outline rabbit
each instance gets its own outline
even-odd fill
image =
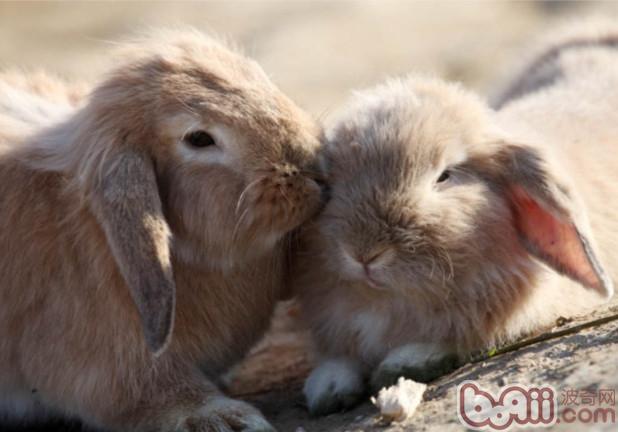
[[[570,316],[597,308],[611,298],[618,270],[618,237],[616,187],[618,183],[618,157],[614,147],[618,144],[618,50],[607,45],[583,50],[567,48],[553,57],[561,71],[560,79],[511,101],[498,111],[463,86],[420,74],[393,80],[360,93],[335,118],[325,131],[325,162],[331,198],[318,218],[302,227],[291,273],[304,322],[312,329],[319,361],[302,388],[311,414],[320,415],[352,407],[365,393],[393,384],[400,375],[422,382],[433,380],[473,353],[549,327],[561,316]]]
[[[12,142],[22,141],[25,136],[33,132],[35,128],[47,126],[65,119],[79,104],[83,100],[88,88],[86,83],[69,83],[42,70],[33,72],[16,70],[0,71],[0,93],[3,97],[0,101],[0,150],[9,147]]]
[[[81,419],[86,425],[112,431],[269,431],[274,430],[255,407],[224,395],[216,384],[219,376],[244,355],[266,330],[275,304],[283,290],[290,234],[322,207],[324,187],[318,155],[321,129],[312,118],[275,87],[257,63],[214,38],[192,30],[160,30],[125,45],[113,59],[115,65],[83,101],[77,101],[62,121],[38,127],[31,121],[31,133],[8,142],[0,154],[0,246],[5,252],[0,258],[0,415],[9,421],[32,422],[50,415]],[[0,114],[8,125],[14,120],[6,109]]]
[[[549,87],[558,81],[563,77],[565,65],[564,56],[566,52],[577,51],[580,56],[584,50],[588,52],[608,48],[614,48],[618,46],[618,27],[615,20],[601,16],[590,16],[576,21],[568,20],[551,31],[543,35],[529,47],[530,54],[526,55],[527,60],[523,61],[524,68],[515,67],[516,73],[490,100],[490,105],[496,109],[502,109],[509,101],[519,99],[527,94],[537,92]],[[587,68],[590,61],[579,61],[575,60],[570,67]]]
[[[38,97],[44,100],[41,104],[44,105],[51,103],[60,104],[71,107],[78,107],[85,98],[91,86],[85,81],[68,81],[58,76],[44,70],[31,70],[9,69],[0,72],[0,83],[3,87],[2,92],[18,91],[31,97]],[[2,100],[2,109],[7,108],[11,108],[11,103],[16,103],[12,100]]]

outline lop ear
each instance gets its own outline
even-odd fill
[[[613,295],[613,286],[602,266],[594,248],[589,226],[583,205],[578,202],[572,190],[553,171],[554,166],[535,149],[527,146],[509,144],[500,151],[497,156],[502,176],[502,186],[511,206],[514,224],[521,241],[530,253],[544,262],[552,268],[587,287],[595,290],[606,299]]]
[[[117,264],[140,314],[146,342],[155,355],[162,353],[167,346],[171,336],[174,318],[175,300],[175,288],[170,257],[170,231],[163,214],[152,161],[145,155],[126,149],[106,157],[100,168],[98,179],[93,188],[91,199],[92,208],[99,222],[102,226]]]

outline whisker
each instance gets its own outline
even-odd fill
[[[254,181],[249,184],[241,193],[237,202],[235,213],[237,214],[241,206],[246,195],[251,188],[256,185],[264,179],[264,177],[260,177]]]
[[[279,189],[279,191],[284,198],[288,203],[291,207],[292,205],[292,203],[288,197],[285,192],[285,188],[280,186]]]
[[[441,255],[445,260],[448,266],[448,271],[449,269],[447,280],[452,280],[454,277],[454,267],[453,263],[452,258],[446,249],[442,248],[440,249]]]
[[[243,211],[243,212],[236,222],[232,237],[232,242],[236,242],[240,226],[243,221],[244,218],[247,214],[249,210],[248,208]]]
[[[324,180],[326,176],[325,175],[324,173],[307,169],[303,169],[300,171],[302,175],[308,176],[312,176],[321,180]]]

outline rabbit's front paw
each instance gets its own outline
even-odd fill
[[[371,388],[375,393],[382,388],[394,385],[399,377],[404,377],[418,382],[427,383],[455,369],[459,363],[458,357],[439,346],[431,344],[409,344],[391,351],[378,367],[372,375],[371,382]]]
[[[308,408],[311,415],[319,416],[348,409],[355,405],[364,394],[363,378],[359,368],[354,362],[343,359],[329,360],[322,363],[310,374],[305,383],[303,391],[306,398]]]
[[[183,432],[231,432],[235,431],[250,432],[276,432],[276,430],[269,424],[258,410],[250,405],[244,402],[228,398],[224,396],[220,396],[212,399],[199,409],[194,415],[187,418],[180,430]]]

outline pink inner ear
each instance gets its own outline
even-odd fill
[[[605,291],[603,283],[593,264],[594,257],[589,255],[584,242],[574,224],[569,220],[562,221],[546,210],[521,187],[512,187],[511,194],[516,228],[520,236],[526,241],[529,251],[559,272],[563,273],[586,286],[602,292]]]

